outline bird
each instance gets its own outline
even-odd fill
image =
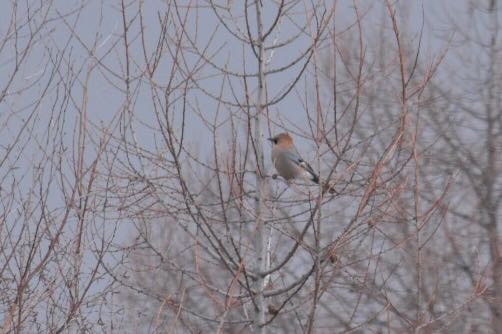
[[[323,191],[327,190],[332,194],[334,193],[334,189],[328,184],[321,182],[319,177],[309,163],[302,159],[295,147],[293,143],[293,139],[289,133],[285,132],[267,139],[272,142],[272,162],[278,174],[288,182],[293,179],[301,179],[301,178],[309,180],[316,184],[322,183]]]

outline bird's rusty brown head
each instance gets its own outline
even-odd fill
[[[274,144],[288,144],[288,145],[293,143],[293,140],[289,133],[285,132],[277,135],[267,139],[270,141]]]

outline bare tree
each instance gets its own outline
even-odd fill
[[[502,147],[498,20],[497,1],[456,3],[455,17],[443,8],[447,20],[430,21],[430,7],[390,1],[260,0],[230,1],[88,1],[75,4],[46,1],[9,2],[2,11],[11,13],[0,27],[0,213],[0,333],[125,332],[379,333],[502,332],[500,243],[499,228],[502,164],[497,154]],[[321,175],[320,185],[274,178],[267,137],[289,131],[302,155]],[[436,36],[443,23],[453,29]],[[321,184],[332,185],[334,194]]]
[[[268,3],[256,2],[244,3],[211,3],[206,6],[184,6],[170,1],[159,40],[165,40],[173,47],[166,54],[177,57],[172,62],[170,81],[166,85],[149,78],[161,137],[153,152],[134,144],[134,138],[122,140],[131,143],[129,155],[142,158],[141,167],[122,177],[138,181],[127,208],[138,214],[138,250],[133,250],[132,278],[121,283],[133,291],[128,297],[136,324],[151,331],[180,329],[186,331],[249,331],[316,332],[328,327],[330,331],[354,331],[367,326],[378,330],[388,325],[399,330],[419,329],[429,322],[421,311],[427,303],[420,295],[422,283],[415,283],[424,269],[422,263],[413,261],[416,276],[401,271],[394,282],[395,257],[403,243],[413,237],[416,252],[412,259],[420,258],[423,246],[419,232],[431,219],[421,218],[441,207],[437,203],[426,208],[404,206],[419,200],[420,187],[407,182],[420,164],[415,142],[419,134],[414,116],[419,110],[408,110],[418,103],[442,57],[425,66],[427,73],[417,73],[421,45],[405,45],[393,5],[389,1],[385,7],[392,34],[385,41],[394,51],[389,60],[368,57],[364,16],[372,7],[362,7],[354,1],[351,19],[337,23],[337,4],[315,3],[308,6],[299,1]],[[312,154],[308,156],[327,182],[334,182],[337,193],[335,197],[300,182],[289,185],[279,180],[270,180],[270,165],[264,157],[262,125],[265,121],[268,135],[287,130],[300,141],[310,141]],[[201,157],[188,144],[193,133],[190,114],[200,118],[205,130],[198,129],[198,136],[208,138],[209,153]],[[146,218],[145,197],[168,220],[159,236]],[[417,307],[412,307],[399,292],[399,280],[413,281]],[[278,107],[289,100],[298,101],[304,115],[278,112]],[[177,235],[182,229],[184,236],[165,242],[163,235]],[[237,45],[227,52],[219,40]],[[382,81],[393,85],[389,90],[377,89]],[[377,61],[384,61],[381,69],[371,67]],[[148,166],[165,166],[154,173]],[[146,279],[144,269],[148,275],[166,277]],[[204,22],[204,34],[199,29],[198,22]],[[186,246],[180,254],[179,240]],[[151,189],[147,197],[141,189]]]
[[[71,47],[79,37],[73,33],[83,7],[58,9],[52,1],[36,2],[14,2],[2,5],[3,16],[11,16],[0,32],[0,55],[2,59],[2,84],[0,91],[2,149],[0,153],[0,196],[2,217],[0,224],[0,333],[56,333],[80,330],[89,331],[98,328],[114,280],[104,278],[103,260],[110,245],[110,230],[113,223],[105,218],[107,211],[98,195],[98,166],[110,138],[109,134],[91,125],[88,118],[89,80],[96,70],[95,63],[88,58],[80,63],[73,58]],[[68,29],[64,38],[56,41],[55,26],[61,34],[65,25]]]
[[[457,286],[464,291],[455,292],[461,295],[474,291],[480,294],[473,309],[480,317],[466,320],[465,331],[502,332],[502,275],[500,229],[501,202],[502,194],[501,180],[502,166],[500,162],[499,153],[502,147],[501,98],[499,93],[502,88],[500,77],[500,4],[496,1],[482,1],[477,3],[467,2],[466,6],[455,11],[445,22],[455,32],[451,53],[455,58],[431,86],[430,96],[437,101],[427,114],[427,126],[432,130],[440,145],[436,154],[431,156],[436,170],[427,172],[437,175],[450,175],[455,180],[444,226],[447,243],[442,247],[448,262],[456,274]],[[425,198],[431,202],[430,193]]]

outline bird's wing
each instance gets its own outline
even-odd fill
[[[287,158],[295,164],[299,166],[300,166],[301,163],[304,162],[302,158],[299,155],[292,151],[285,151],[284,153]]]
[[[304,161],[300,156],[293,152],[286,152],[288,159],[294,163],[299,167],[307,172],[312,175],[312,180],[317,183],[318,181],[318,177],[314,170],[313,169],[308,162]]]

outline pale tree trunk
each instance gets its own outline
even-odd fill
[[[267,246],[265,220],[263,219],[264,211],[265,192],[267,180],[264,170],[264,157],[262,141],[261,119],[264,103],[265,92],[264,73],[264,57],[263,34],[263,24],[262,20],[260,2],[256,0],[255,4],[258,33],[257,39],[258,65],[258,88],[256,106],[254,118],[254,144],[256,152],[256,201],[255,205],[256,225],[256,230],[255,245],[256,257],[255,272],[257,273],[255,285],[256,297],[255,295],[254,333],[266,333],[265,320],[265,299],[263,294],[266,275],[262,275],[266,270],[266,252]]]

